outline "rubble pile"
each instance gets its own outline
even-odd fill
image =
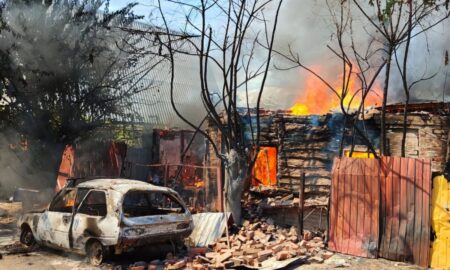
[[[272,188],[266,188],[262,189],[258,187],[259,188],[252,188],[250,192],[244,193],[242,202],[243,208],[247,210],[245,214],[245,217],[250,220],[260,217],[264,208],[271,207],[281,206],[290,207],[298,207],[300,202],[299,198],[294,196],[291,192],[286,191]]]
[[[22,211],[22,203],[13,202],[0,202],[0,225],[15,225],[16,220],[16,216]]]
[[[249,192],[245,193],[243,199],[242,203],[245,208],[250,210],[253,217],[261,214],[261,210],[265,208],[288,207],[298,207],[300,203],[300,198],[291,192],[284,189],[279,188],[261,187],[253,187]],[[308,196],[304,202],[304,207],[323,205],[328,205],[328,198],[321,196]]]
[[[299,237],[296,228],[281,228],[267,222],[263,219],[251,222],[245,221],[242,227],[236,232],[227,237],[223,237],[219,239],[207,249],[196,248],[192,249],[188,258],[181,260],[175,260],[169,257],[166,261],[165,269],[171,270],[178,269],[192,269],[196,270],[209,269],[227,269],[233,267],[245,266],[256,267],[267,267],[269,262],[282,261],[295,258],[302,259],[311,263],[321,263],[333,255],[333,253],[326,251],[322,236],[313,233],[309,231],[305,231],[303,237]]]

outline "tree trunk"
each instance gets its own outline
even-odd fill
[[[242,212],[241,201],[243,192],[245,187],[248,180],[248,162],[245,156],[240,156],[236,150],[232,149],[226,156],[225,172],[224,193],[225,202],[224,203],[224,208],[225,212],[231,212],[234,222],[238,225],[242,224]]]
[[[391,63],[393,50],[392,45],[389,45],[388,51],[387,53],[386,66],[385,79],[383,91],[382,112],[381,110],[380,132],[380,151],[382,155],[388,155],[387,150],[386,129],[386,112],[387,98],[389,85],[390,75]]]
[[[41,168],[42,171],[46,173],[49,177],[48,179],[42,179],[45,185],[51,188],[56,186],[57,182],[57,178],[59,174],[59,169],[61,164],[62,158],[63,152],[64,154],[65,144],[63,143],[48,143],[41,153],[39,157],[34,158],[39,158],[46,161]]]
[[[406,141],[407,125],[407,121],[408,113],[407,111],[410,99],[409,88],[407,82],[407,63],[411,38],[412,26],[412,15],[413,17],[412,3],[413,2],[409,1],[409,5],[408,28],[408,34],[406,42],[404,59],[403,60],[403,67],[402,78],[403,86],[405,94],[405,100],[403,120],[403,130],[402,139],[401,152],[401,156],[404,157],[406,156]]]

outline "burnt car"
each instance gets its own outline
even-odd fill
[[[21,231],[20,240],[23,244],[30,246],[36,243],[54,248],[65,250],[87,255],[91,264],[100,265],[108,255],[130,251],[138,247],[169,241],[176,244],[181,242],[193,231],[193,223],[191,214],[179,195],[172,189],[153,185],[140,181],[124,179],[97,179],[88,181],[75,185],[68,185],[55,195],[48,208],[43,211],[25,213],[19,218],[18,225]]]

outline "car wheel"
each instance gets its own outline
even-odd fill
[[[87,246],[86,251],[90,264],[97,266],[101,265],[104,261],[106,257],[107,253],[105,248],[100,242],[96,240],[89,241]]]
[[[29,247],[35,244],[35,239],[31,230],[29,226],[23,226],[21,230],[20,238],[20,242],[25,245]]]

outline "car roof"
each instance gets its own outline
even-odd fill
[[[125,193],[131,190],[144,190],[153,191],[170,192],[174,192],[170,188],[153,185],[146,182],[136,180],[124,179],[114,179],[107,178],[103,179],[97,179],[91,180],[78,184],[77,187],[82,188],[105,189],[112,189],[117,191],[121,193]]]

